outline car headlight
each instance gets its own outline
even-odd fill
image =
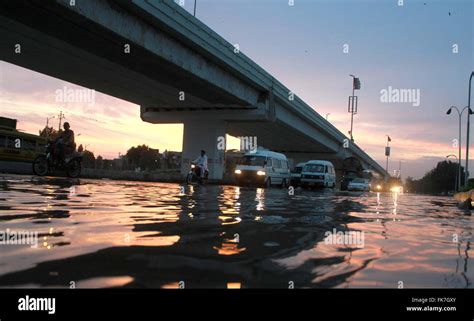
[[[241,170],[237,169],[235,170],[235,174],[241,174]]]
[[[391,192],[397,193],[401,193],[402,189],[401,186],[394,186],[391,188]]]
[[[195,165],[193,164],[192,163],[191,168],[195,168]]]
[[[262,176],[266,175],[265,171],[257,171],[257,175]]]

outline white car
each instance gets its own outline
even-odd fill
[[[348,184],[348,190],[351,191],[370,191],[371,186],[367,179],[361,178],[353,178]]]

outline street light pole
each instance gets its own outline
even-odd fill
[[[351,114],[351,122],[350,137],[352,142],[354,141],[353,134],[353,120],[354,114],[357,114],[358,99],[355,95],[355,90],[360,90],[361,86],[359,78],[358,78],[353,75],[348,75],[353,78],[353,85],[352,96],[349,97],[348,106],[348,110]]]
[[[192,15],[196,16],[196,10],[197,0],[195,0],[194,3],[194,14]]]
[[[52,119],[56,118],[56,116],[51,116],[53,117],[47,117],[46,126],[47,127],[49,127],[49,120]]]
[[[47,117],[46,126],[45,131],[46,129],[46,139],[50,138],[49,137],[49,120],[52,119],[56,118],[56,116],[51,116],[53,117]]]
[[[385,135],[387,136],[387,145],[385,150],[386,162],[386,171],[388,174],[388,164],[390,153],[390,148],[389,144],[391,141],[391,139],[389,135]]]
[[[446,113],[448,116],[454,108],[457,111],[459,119],[458,138],[458,187],[458,191],[460,190],[461,184],[461,129],[462,123],[461,123],[463,111],[467,109],[468,109],[468,115],[469,114],[473,114],[473,112],[468,106],[464,107],[461,111],[455,106],[451,106]]]
[[[400,179],[401,180],[402,179],[401,174],[402,160],[399,160],[399,165],[398,176]]]
[[[353,84],[352,98],[352,102],[351,115],[351,126],[350,130],[351,136],[351,141],[354,141],[353,136],[353,125],[354,109],[354,95],[355,91],[354,86]]]
[[[467,119],[467,124],[466,145],[466,152],[465,173],[465,185],[467,185],[467,182],[469,178],[469,172],[468,168],[469,164],[469,148],[470,128],[470,114],[472,114],[468,112]],[[470,77],[469,81],[468,100],[468,109],[470,112],[471,94],[471,89],[472,79],[474,76],[474,71],[472,71]]]
[[[459,116],[459,131],[458,136],[459,134],[458,149],[459,149],[458,154],[458,191],[460,190],[461,184],[461,128],[462,124],[461,123],[462,113],[460,113]],[[458,111],[459,113],[459,110]]]

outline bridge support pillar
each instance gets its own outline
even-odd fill
[[[184,177],[189,171],[191,162],[199,156],[201,150],[205,150],[208,158],[209,179],[222,179],[224,171],[225,145],[222,146],[218,145],[219,141],[224,141],[226,133],[226,122],[222,120],[193,120],[184,122],[183,145],[182,153],[181,172]],[[220,137],[224,138],[221,140]]]

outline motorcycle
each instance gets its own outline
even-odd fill
[[[54,170],[65,170],[68,177],[75,178],[79,177],[82,169],[82,162],[83,154],[74,151],[72,154],[68,155],[64,159],[58,155],[55,150],[55,143],[49,140],[45,147],[45,153],[37,156],[34,160],[32,165],[34,173],[39,176],[44,176],[51,172],[54,172]]]
[[[191,168],[189,172],[186,177],[186,183],[189,184],[193,182],[197,182],[199,184],[203,184],[207,183],[209,171],[205,169],[204,176],[205,177],[201,177],[201,167],[196,164],[192,163]]]

